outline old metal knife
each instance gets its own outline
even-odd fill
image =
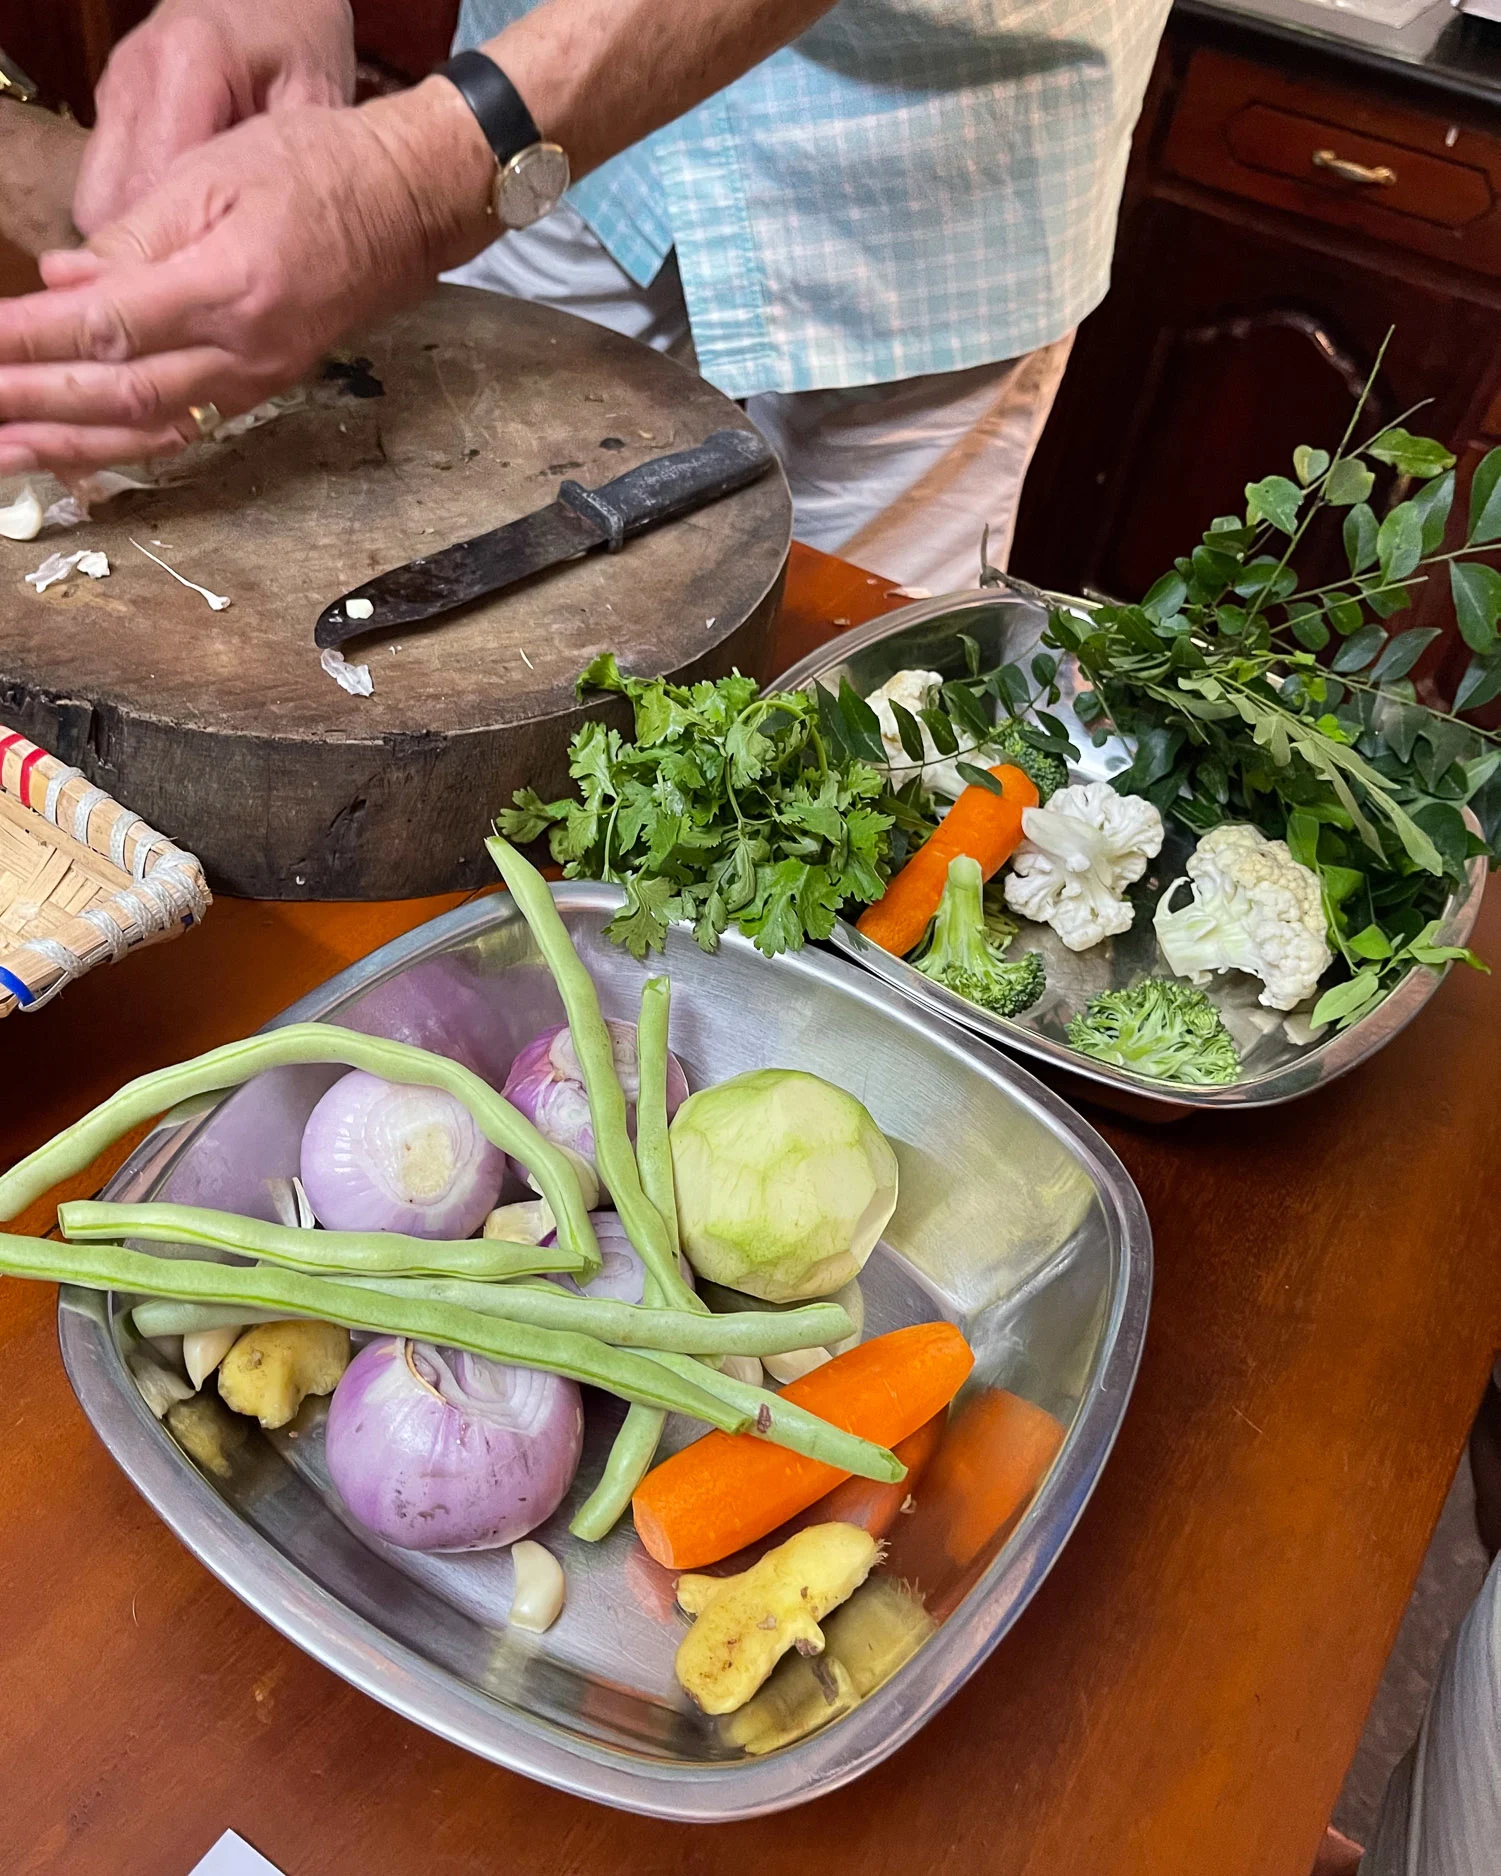
[[[753,430],[721,429],[693,448],[651,459],[593,490],[565,479],[554,502],[532,514],[376,576],[326,607],[317,620],[313,637],[318,648],[337,647],[353,637],[426,622],[601,546],[616,551],[627,539],[661,523],[684,516],[758,478],[774,460],[765,440]]]

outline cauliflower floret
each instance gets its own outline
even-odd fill
[[[1154,920],[1160,949],[1174,972],[1201,986],[1216,972],[1238,969],[1262,979],[1261,1005],[1287,1011],[1309,996],[1332,961],[1318,876],[1293,858],[1285,841],[1267,839],[1254,825],[1226,824],[1205,835],[1189,858],[1186,877],[1176,880],[1161,897]],[[1192,882],[1192,897],[1179,910],[1172,909],[1179,887]]]
[[[1140,879],[1162,845],[1164,830],[1160,812],[1142,797],[1119,794],[1106,782],[1066,786],[1053,794],[1047,806],[1025,809],[1021,820],[1026,838],[1017,851],[1005,881],[1006,904],[1024,917],[1049,924],[1069,950],[1084,951],[1131,926],[1135,912],[1124,896],[1125,888]]]
[[[877,716],[893,789],[921,772],[926,790],[953,799],[963,792],[966,785],[956,766],[959,759],[971,759],[977,751],[972,739],[959,734],[959,748],[953,758],[941,758],[928,726],[921,721],[920,712],[929,705],[944,682],[940,674],[932,670],[910,669],[899,671],[865,699]],[[921,766],[911,761],[903,750],[891,702],[902,704],[918,721],[926,760]]]

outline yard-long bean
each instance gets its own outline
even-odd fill
[[[643,986],[637,1033],[638,1081],[636,1151],[641,1182],[645,1195],[662,1219],[674,1261],[680,1253],[666,1111],[670,984],[666,977],[654,977]],[[602,1541],[620,1519],[655,1456],[665,1424],[665,1416],[659,1409],[632,1403],[617,1434],[599,1482],[569,1524],[572,1533],[585,1541]],[[651,1267],[646,1268],[646,1302],[654,1302],[662,1292]]]
[[[906,1476],[906,1468],[889,1449],[847,1432],[770,1391],[746,1384],[691,1358],[671,1353],[656,1353],[650,1357],[697,1386],[715,1394],[723,1402],[743,1409],[748,1417],[747,1433],[851,1473],[887,1483],[896,1483]]]
[[[675,1191],[669,1138],[667,1104],[671,986],[667,976],[651,977],[643,986],[637,1032],[638,1082],[636,1148],[641,1183],[646,1196],[663,1221],[674,1258],[680,1251]]]
[[[837,1305],[814,1304],[800,1310],[713,1315],[628,1304],[610,1299],[579,1296],[547,1284],[493,1284],[446,1277],[368,1276],[338,1274],[328,1280],[378,1291],[395,1299],[407,1298],[454,1305],[486,1315],[547,1329],[586,1334],[617,1347],[700,1355],[781,1353],[797,1347],[831,1341],[848,1332],[848,1317]],[[228,1306],[155,1302],[139,1305],[132,1315],[142,1335],[174,1334],[246,1320]]]
[[[499,836],[492,836],[485,844],[533,935],[559,991],[589,1101],[598,1170],[630,1239],[660,1288],[661,1300],[676,1307],[703,1307],[680,1274],[664,1220],[644,1191],[628,1130],[626,1100],[615,1071],[611,1041],[592,978],[579,958],[545,879],[515,848]]]
[[[59,1182],[87,1168],[99,1153],[132,1127],[188,1099],[238,1086],[263,1070],[290,1064],[333,1063],[359,1068],[395,1082],[443,1088],[466,1106],[486,1138],[526,1166],[535,1176],[556,1217],[560,1241],[592,1272],[600,1267],[599,1251],[575,1172],[567,1157],[480,1077],[458,1063],[417,1047],[320,1023],[294,1024],[234,1043],[132,1081],[0,1177],[0,1221],[9,1220]]]
[[[244,1267],[156,1256],[112,1246],[83,1245],[0,1233],[0,1271],[24,1277],[215,1303],[245,1303],[469,1350],[496,1360],[554,1372],[666,1410],[683,1412],[730,1432],[744,1429],[748,1414],[695,1383],[696,1363],[686,1378],[643,1354],[613,1347],[590,1336],[504,1320],[451,1304],[391,1294],[373,1288],[259,1266]]]
[[[206,1208],[165,1203],[126,1203],[71,1201],[57,1208],[63,1236],[81,1242],[112,1242],[124,1238],[229,1251],[316,1274],[418,1275],[491,1281],[558,1271],[582,1273],[583,1259],[559,1246],[546,1248],[500,1239],[426,1240],[391,1232],[310,1231]]]

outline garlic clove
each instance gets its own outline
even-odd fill
[[[188,1376],[195,1389],[200,1388],[208,1376],[215,1371],[241,1333],[239,1325],[190,1332],[183,1336],[183,1358]]]
[[[481,1234],[485,1239],[534,1245],[540,1245],[545,1238],[557,1230],[557,1222],[546,1199],[510,1203],[493,1209],[486,1217]]]
[[[545,1632],[558,1618],[565,1601],[565,1579],[561,1565],[545,1547],[530,1539],[524,1539],[511,1546],[514,1577],[513,1597],[507,1620],[509,1626],[535,1633]]]
[[[309,1197],[299,1176],[293,1175],[290,1181],[292,1193],[296,1227],[309,1230],[317,1228],[317,1220]]]
[[[43,525],[43,512],[41,504],[31,484],[27,482],[22,491],[11,503],[0,508],[0,536],[15,541],[28,541],[36,537]]]
[[[830,1351],[824,1347],[814,1347],[780,1354],[767,1355],[762,1358],[763,1368],[777,1384],[782,1385],[799,1379],[831,1360]]]
[[[173,1405],[191,1398],[196,1389],[142,1348],[128,1357],[127,1365],[137,1388],[148,1407],[157,1419],[163,1419]]]
[[[762,1360],[753,1356],[730,1354],[721,1358],[721,1371],[733,1379],[746,1385],[760,1387],[764,1380]]]

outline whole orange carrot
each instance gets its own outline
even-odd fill
[[[1023,839],[1022,816],[1025,809],[1038,805],[1038,792],[1030,778],[1014,765],[1002,764],[988,771],[1002,785],[1000,795],[974,783],[966,787],[933,834],[888,882],[884,895],[861,915],[856,928],[874,943],[896,956],[904,956],[919,943],[937,910],[947,880],[949,863],[960,854],[975,858],[987,880],[1010,858]]]
[[[694,1569],[720,1560],[775,1529],[850,1476],[839,1469],[746,1434],[730,1436],[715,1431],[653,1468],[632,1498],[635,1527],[646,1550],[657,1562],[675,1569]],[[974,1356],[961,1333],[951,1323],[931,1321],[877,1337],[823,1365],[781,1390],[781,1397],[847,1431],[889,1447],[906,1438],[947,1405],[971,1371]]]
[[[916,1584],[931,1612],[937,1613],[962,1574],[1025,1509],[1062,1445],[1065,1429],[1051,1413],[1008,1391],[987,1387],[966,1401],[954,1417],[918,1491],[916,1516],[902,1521],[894,1536],[889,1571]]]

